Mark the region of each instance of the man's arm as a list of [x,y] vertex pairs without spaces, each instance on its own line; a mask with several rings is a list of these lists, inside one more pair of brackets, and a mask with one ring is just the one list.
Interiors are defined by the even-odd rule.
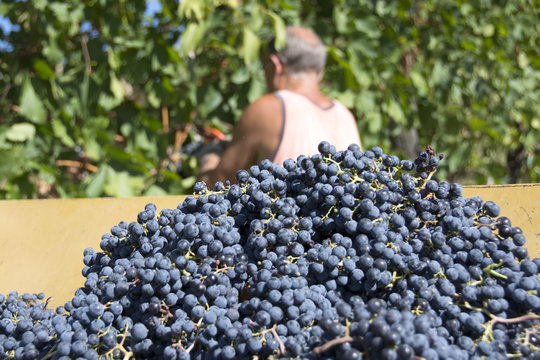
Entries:
[[200,179],[206,183],[210,189],[218,181],[224,182],[229,179],[232,183],[236,181],[235,175],[238,170],[242,169],[246,169],[250,166],[272,156],[278,145],[282,125],[281,104],[278,98],[272,94],[267,94],[258,99],[247,107],[240,121],[236,127],[232,140],[224,152],[217,167],[200,175]]

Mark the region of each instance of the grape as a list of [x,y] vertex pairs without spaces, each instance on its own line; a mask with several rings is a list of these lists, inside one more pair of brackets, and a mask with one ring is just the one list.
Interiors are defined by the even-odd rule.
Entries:
[[540,302],[538,272],[540,259],[530,259],[521,229],[512,226],[497,204],[477,197],[466,199],[461,184],[437,181],[434,176],[441,159],[430,146],[413,161],[386,154],[378,147],[362,152],[357,145],[342,151],[323,141],[318,154],[286,160],[282,167],[267,160],[237,173],[237,184],[194,185],[195,193],[174,209],[159,210],[151,203],[137,214],[137,221],[116,224],[101,238],[101,251],[85,248],[83,255],[85,281],[69,302],[55,310],[47,309],[43,294],[0,294],[0,358],[114,358],[197,359],[210,358],[239,359],[262,358],[371,358],[378,359],[516,357],[537,357]]
[[136,341],[140,341],[146,338],[148,333],[148,330],[144,324],[140,323],[135,323],[131,331],[132,338]]

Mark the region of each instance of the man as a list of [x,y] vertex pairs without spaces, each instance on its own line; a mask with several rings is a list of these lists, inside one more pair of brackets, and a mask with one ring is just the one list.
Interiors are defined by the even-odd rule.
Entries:
[[265,71],[268,92],[247,107],[233,134],[233,139],[224,152],[216,166],[210,165],[211,160],[205,164],[213,170],[203,170],[200,177],[202,181],[212,185],[217,181],[235,180],[235,173],[240,169],[245,169],[265,159],[269,159],[278,164],[289,158],[296,159],[298,155],[312,155],[318,152],[317,148],[319,143],[324,140],[336,146],[337,150],[345,150],[351,143],[361,145],[357,126],[354,117],[342,104],[325,96],[319,88],[319,83],[322,78],[326,59],[326,49],[318,36],[308,29],[297,27],[288,27],[286,31],[286,44],[282,50],[276,51],[273,40],[269,42]]

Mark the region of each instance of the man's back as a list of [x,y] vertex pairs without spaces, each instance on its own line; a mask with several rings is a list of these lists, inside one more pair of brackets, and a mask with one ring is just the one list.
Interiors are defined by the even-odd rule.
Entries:
[[202,180],[211,184],[217,181],[233,180],[237,170],[256,164],[265,159],[269,159],[278,164],[289,158],[295,159],[300,155],[311,155],[316,153],[320,142],[327,141],[340,150],[345,150],[351,143],[361,145],[357,126],[351,113],[341,104],[326,97],[319,88],[319,83],[322,77],[326,59],[326,49],[318,36],[308,29],[296,27],[287,27],[285,47],[279,50],[275,48],[274,38],[268,43],[264,69],[268,92],[248,106],[236,127],[232,140],[220,159],[213,158],[201,176]]
[[360,145],[360,140],[354,117],[340,102],[334,100],[328,105],[323,106],[304,95],[288,90],[280,90],[274,93],[280,100],[282,108],[281,115],[281,138],[271,161],[280,164],[288,158],[296,159],[300,155],[312,155],[318,152],[317,148],[320,142],[327,141],[333,145],[339,150],[344,150],[352,143]]

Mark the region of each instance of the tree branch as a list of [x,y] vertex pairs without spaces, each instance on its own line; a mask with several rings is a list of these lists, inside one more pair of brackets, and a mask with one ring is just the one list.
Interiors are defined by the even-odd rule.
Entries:
[[85,70],[88,75],[92,74],[91,60],[87,44],[88,39],[87,35],[84,35],[80,37],[80,38],[83,54],[85,61]]

